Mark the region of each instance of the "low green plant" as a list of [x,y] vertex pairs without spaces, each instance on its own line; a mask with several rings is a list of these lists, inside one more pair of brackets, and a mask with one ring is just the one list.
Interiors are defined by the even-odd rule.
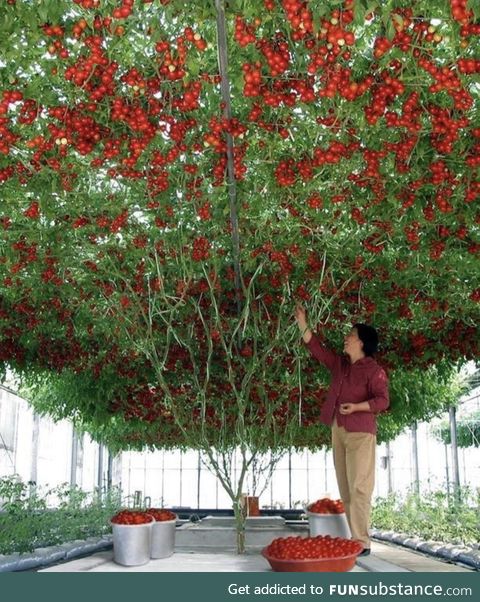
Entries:
[[445,490],[439,490],[420,494],[410,491],[403,495],[396,493],[376,499],[372,511],[372,527],[399,532],[429,540],[466,544],[477,542],[480,525],[480,492],[465,487],[453,493]]
[[94,536],[101,536],[111,531],[109,519],[121,506],[121,493],[116,487],[109,491],[96,491],[89,493],[65,483],[56,487],[43,491],[30,482],[25,483],[15,476],[0,478],[0,554],[22,553],[32,551],[36,548],[55,545],[78,539],[83,539]]

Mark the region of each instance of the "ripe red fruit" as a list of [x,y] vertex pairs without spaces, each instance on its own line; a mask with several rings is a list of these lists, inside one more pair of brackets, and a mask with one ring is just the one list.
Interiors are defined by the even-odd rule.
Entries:
[[338,537],[333,538],[329,535],[325,536],[321,535],[314,537],[295,537],[277,538],[271,542],[265,551],[268,556],[277,559],[293,559],[297,560],[306,559],[335,558],[339,558],[359,553],[362,549],[362,544],[355,540],[351,540]]
[[161,522],[173,520],[177,518],[176,514],[170,511],[165,509],[149,508],[147,511],[148,514],[154,518],[156,522]]
[[122,510],[112,517],[111,522],[115,524],[127,525],[144,524],[150,523],[154,520],[152,516],[147,513],[142,511],[128,510]]
[[329,498],[321,498],[308,506],[307,509],[309,512],[321,514],[341,514],[345,512],[343,503],[341,499],[333,500]]
[[33,201],[28,208],[24,211],[24,215],[28,218],[31,219],[38,219],[40,216],[39,204],[37,201]]

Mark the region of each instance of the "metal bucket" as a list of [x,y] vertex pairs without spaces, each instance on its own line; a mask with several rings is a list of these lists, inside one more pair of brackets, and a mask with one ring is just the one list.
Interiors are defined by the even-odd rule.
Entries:
[[125,525],[112,523],[113,533],[114,562],[126,566],[134,566],[146,564],[150,560],[151,534],[153,522],[135,525]]
[[156,521],[152,524],[151,549],[150,555],[152,559],[156,559],[170,557],[174,552],[175,540],[176,518],[168,521]]
[[335,537],[350,538],[351,534],[345,513],[337,514],[325,514],[313,513],[307,510],[306,514],[308,515],[310,536],[313,537],[319,535],[328,535]]

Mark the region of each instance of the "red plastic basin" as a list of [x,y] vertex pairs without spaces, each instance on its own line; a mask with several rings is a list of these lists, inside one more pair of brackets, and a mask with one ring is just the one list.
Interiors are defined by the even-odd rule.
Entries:
[[269,562],[273,571],[280,572],[345,572],[349,571],[354,567],[358,553],[355,553],[348,556],[335,558],[311,559],[280,559],[269,556],[266,552],[266,548],[264,548],[261,553]]

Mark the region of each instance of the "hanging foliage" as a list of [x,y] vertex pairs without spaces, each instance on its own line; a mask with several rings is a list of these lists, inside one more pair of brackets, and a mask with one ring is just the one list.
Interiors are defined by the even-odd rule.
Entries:
[[[478,7],[462,0],[369,2],[362,0],[289,0],[193,2],[182,0],[10,0],[1,4],[0,75],[0,361],[24,373],[58,375],[60,390],[69,384],[71,394],[46,406],[57,415],[79,416],[99,432],[118,433],[121,444],[165,446],[212,442],[221,447],[256,440],[259,448],[327,441],[316,421],[326,377],[301,349],[292,316],[294,301],[303,300],[329,345],[339,348],[345,324],[361,320],[375,324],[384,343],[379,360],[391,371],[417,375],[428,367],[478,357],[480,144]],[[415,404],[398,401],[385,421],[387,431],[437,411],[438,398],[424,412]],[[228,71],[221,76],[217,59],[219,14],[226,8]],[[229,83],[228,108],[220,85]]]

